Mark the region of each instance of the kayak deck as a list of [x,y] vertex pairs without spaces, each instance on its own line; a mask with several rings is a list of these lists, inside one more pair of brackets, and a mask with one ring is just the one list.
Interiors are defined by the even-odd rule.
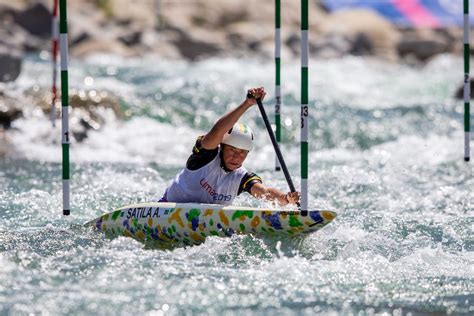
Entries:
[[199,245],[205,241],[206,237],[213,236],[228,237],[234,234],[251,234],[259,236],[295,236],[315,232],[327,225],[336,217],[336,213],[328,210],[315,210],[309,211],[307,216],[302,216],[299,211],[290,211],[237,206],[227,206],[212,204],[173,203],[154,202],[126,206],[105,214],[85,224],[85,226],[91,226],[105,233],[107,237],[128,236],[153,247],[166,248],[181,246]]

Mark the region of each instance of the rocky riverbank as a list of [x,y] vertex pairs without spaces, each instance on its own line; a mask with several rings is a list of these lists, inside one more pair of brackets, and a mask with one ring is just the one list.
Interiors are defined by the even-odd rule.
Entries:
[[[149,54],[155,54],[164,58],[180,58],[196,60],[214,56],[257,56],[263,58],[274,58],[274,1],[267,0],[217,1],[202,0],[184,1],[162,0],[82,0],[84,1],[68,1],[69,51],[73,58],[79,58],[95,53],[106,53],[137,57]],[[462,30],[458,28],[444,29],[399,29],[383,17],[370,10],[348,10],[330,14],[316,1],[310,1],[310,53],[312,57],[335,58],[348,54],[363,56],[374,56],[394,61],[425,61],[440,53],[462,53]],[[50,49],[52,0],[32,1],[23,0],[15,1],[0,0],[0,17],[2,25],[0,29],[0,60],[2,64],[0,78],[4,81],[13,80],[19,73],[18,61],[23,54]],[[282,35],[282,58],[298,58],[300,51],[300,3],[296,1],[282,1],[281,25]]]
[[[97,53],[102,53],[130,57],[152,55],[162,58],[194,61],[212,57],[246,57],[270,60],[274,58],[274,0],[213,1],[207,0],[179,1],[167,0],[69,0],[68,5],[69,57],[79,59]],[[399,28],[375,12],[367,10],[350,10],[328,13],[318,1],[310,1],[310,58],[337,58],[347,55],[374,57],[393,62],[412,63],[422,63],[439,54],[448,53],[462,55],[462,28],[426,29],[411,29]],[[23,56],[32,53],[49,52],[51,48],[51,16],[52,0],[20,0],[14,1],[0,0],[0,82],[14,81],[20,75]],[[298,59],[300,55],[300,1],[282,1],[281,15],[282,60]],[[71,93],[71,104],[74,109],[85,108],[79,120],[84,128],[76,134],[78,141],[86,137],[87,130],[99,126],[102,120],[90,111],[90,106],[101,107],[103,103],[87,102]],[[4,92],[0,91],[0,129],[8,129],[12,121],[22,116],[22,107]],[[109,95],[111,106],[118,115],[117,99]],[[47,112],[49,107],[38,101],[36,103]]]

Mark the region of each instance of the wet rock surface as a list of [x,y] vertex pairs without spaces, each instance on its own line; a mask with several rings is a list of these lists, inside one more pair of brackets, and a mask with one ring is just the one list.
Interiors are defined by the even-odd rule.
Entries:
[[12,49],[8,50],[4,48],[0,48],[0,82],[5,82],[14,81],[20,74],[21,70],[22,58],[21,53]]
[[[152,54],[165,58],[184,58],[192,61],[215,56],[256,56],[272,58],[274,41],[274,3],[254,0],[235,1],[214,1],[198,0],[185,2],[168,0],[157,1],[153,0],[130,1],[122,0],[86,1],[68,1],[68,21],[70,49],[71,56],[80,58],[95,53],[110,53],[128,57]],[[309,6],[310,26],[310,55],[320,58],[335,58],[349,54],[360,56],[373,56],[394,61],[415,60],[424,62],[439,53],[459,53],[462,49],[462,30],[457,28],[433,30],[407,29],[398,28],[389,21],[375,12],[367,10],[347,10],[329,13],[319,4],[311,2]],[[50,50],[52,1],[21,1],[15,2],[0,0],[0,13],[2,27],[0,31],[0,47],[17,50],[22,53]],[[299,57],[300,19],[300,3],[283,2],[281,14],[282,58],[295,58]]]

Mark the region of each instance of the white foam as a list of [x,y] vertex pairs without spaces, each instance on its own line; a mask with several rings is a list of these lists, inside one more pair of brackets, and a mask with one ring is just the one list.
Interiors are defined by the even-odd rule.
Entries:
[[[183,165],[190,153],[197,136],[204,133],[186,126],[176,127],[144,117],[136,117],[128,121],[109,120],[101,131],[90,130],[86,139],[81,143],[70,143],[70,156],[71,162],[115,162],[138,163],[156,162],[162,165]],[[43,117],[17,119],[14,124],[15,130],[11,134],[12,141],[15,145],[15,155],[32,160],[55,162],[60,162],[62,158],[61,154],[62,148],[59,141],[60,128],[52,129],[50,123]]]

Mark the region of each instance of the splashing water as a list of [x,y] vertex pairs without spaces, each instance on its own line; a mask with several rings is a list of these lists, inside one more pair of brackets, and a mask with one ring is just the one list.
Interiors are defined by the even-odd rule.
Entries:
[[[79,227],[85,222],[124,204],[147,201],[159,196],[185,162],[196,137],[209,129],[218,117],[244,99],[246,88],[264,85],[269,93],[265,102],[270,116],[273,110],[273,65],[246,60],[214,59],[193,64],[159,60],[123,60],[104,55],[81,62],[72,63],[69,73],[72,88],[106,91],[120,97],[127,120],[107,114],[103,128],[90,132],[84,142],[71,144],[71,196],[72,215],[66,218],[61,215],[61,154],[59,128],[52,129],[46,115],[32,107],[27,91],[49,88],[49,63],[35,58],[28,59],[19,80],[8,87],[24,109],[24,117],[15,121],[8,136],[14,148],[0,164],[0,314],[129,314],[133,313],[168,314],[269,314],[312,315],[317,314],[474,314],[474,256],[473,167],[462,161],[462,103],[452,98],[457,85],[462,83],[462,59],[442,55],[423,67],[415,68],[359,58],[310,62],[310,138],[309,161],[310,205],[338,211],[338,218],[325,229],[304,239],[290,240],[259,239],[251,236],[211,237],[201,246],[165,251],[149,250],[130,238],[105,239],[101,234]],[[299,63],[291,62],[282,67],[283,133],[282,151],[295,182],[299,186]],[[251,109],[243,117],[257,133],[256,148],[246,163],[247,168],[256,172],[271,186],[287,191],[284,175],[273,171],[274,152],[257,109]],[[244,194],[234,204],[257,206],[265,205]]]

